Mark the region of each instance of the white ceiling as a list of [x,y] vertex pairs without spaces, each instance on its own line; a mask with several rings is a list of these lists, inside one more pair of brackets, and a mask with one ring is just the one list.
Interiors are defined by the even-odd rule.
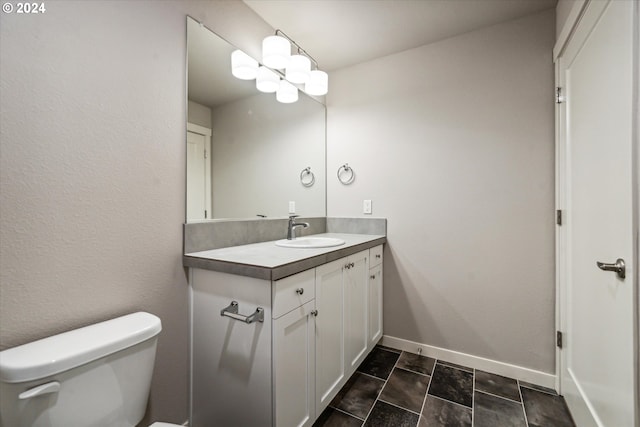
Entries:
[[319,63],[321,69],[328,71],[345,67],[377,58],[520,17],[554,7],[558,0],[243,0],[272,27],[281,30],[295,41]]

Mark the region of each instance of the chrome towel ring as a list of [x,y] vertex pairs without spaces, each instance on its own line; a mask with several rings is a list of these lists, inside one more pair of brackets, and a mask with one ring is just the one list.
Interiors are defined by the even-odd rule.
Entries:
[[302,185],[306,187],[310,187],[314,185],[315,181],[315,176],[313,172],[311,172],[311,167],[307,167],[301,171],[300,178]]
[[340,167],[337,172],[337,175],[338,179],[342,184],[347,185],[351,184],[355,179],[355,173],[353,169],[346,163]]

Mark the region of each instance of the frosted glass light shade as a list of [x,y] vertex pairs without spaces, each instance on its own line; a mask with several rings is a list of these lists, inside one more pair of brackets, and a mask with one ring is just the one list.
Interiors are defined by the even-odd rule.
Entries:
[[267,93],[273,93],[277,91],[279,87],[280,79],[278,75],[267,67],[260,66],[257,73],[256,82],[256,87],[259,91]]
[[286,79],[293,83],[300,84],[306,83],[310,79],[311,66],[311,62],[309,58],[303,55],[292,55],[286,68]]
[[319,70],[314,70],[310,72],[310,77],[309,81],[305,85],[305,92],[311,95],[316,96],[320,96],[324,95],[328,93],[328,76],[326,72]]
[[298,89],[286,80],[281,80],[278,89],[276,93],[276,98],[278,102],[285,103],[295,103],[298,99]]
[[242,51],[240,50],[236,50],[231,53],[232,72],[233,76],[239,79],[244,80],[251,80],[256,78],[258,69],[258,62]]
[[291,52],[291,44],[286,38],[274,35],[275,36],[269,36],[264,39],[262,45],[262,54],[263,56],[262,61],[265,66],[274,69],[283,69],[287,66]]

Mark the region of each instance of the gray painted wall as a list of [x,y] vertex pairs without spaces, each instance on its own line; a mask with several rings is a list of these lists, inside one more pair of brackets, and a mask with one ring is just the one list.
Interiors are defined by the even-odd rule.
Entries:
[[[328,216],[362,216],[363,199],[373,200],[373,215],[388,218],[384,281],[384,329],[388,335],[550,373],[554,372],[554,136],[553,69],[551,52],[554,42],[554,10],[480,30],[334,72],[330,75],[331,86],[328,98]],[[357,179],[351,186],[344,186],[335,179],[335,171],[345,162],[355,169]]]
[[194,124],[205,127],[211,129],[212,125],[211,110],[209,107],[197,103],[193,101],[188,101],[188,122]]
[[47,2],[45,15],[0,14],[1,142],[0,169],[0,348],[5,349],[46,336],[138,310],[150,311],[162,318],[163,330],[160,339],[147,419],[181,423],[187,419],[188,339],[187,279],[182,264],[182,225],[185,215],[186,13],[200,20],[233,43],[255,55],[263,37],[274,31],[241,1],[201,1],[65,1]]
[[[324,106],[303,94],[295,104],[280,104],[273,94],[265,95],[256,91],[256,95],[245,97],[223,105],[212,110],[212,190],[213,218],[254,218],[259,214],[270,217],[288,217],[289,201],[295,201],[295,213],[304,216],[326,216],[325,159],[325,130],[326,116]],[[301,184],[300,175],[308,166],[315,175],[315,183],[307,188]]]

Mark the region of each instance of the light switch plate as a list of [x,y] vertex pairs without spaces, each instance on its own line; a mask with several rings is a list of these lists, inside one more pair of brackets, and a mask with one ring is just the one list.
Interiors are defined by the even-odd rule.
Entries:
[[372,201],[370,200],[364,200],[363,205],[363,213],[366,214],[372,214]]
[[295,205],[295,201],[289,201],[289,214],[295,214],[296,210]]

